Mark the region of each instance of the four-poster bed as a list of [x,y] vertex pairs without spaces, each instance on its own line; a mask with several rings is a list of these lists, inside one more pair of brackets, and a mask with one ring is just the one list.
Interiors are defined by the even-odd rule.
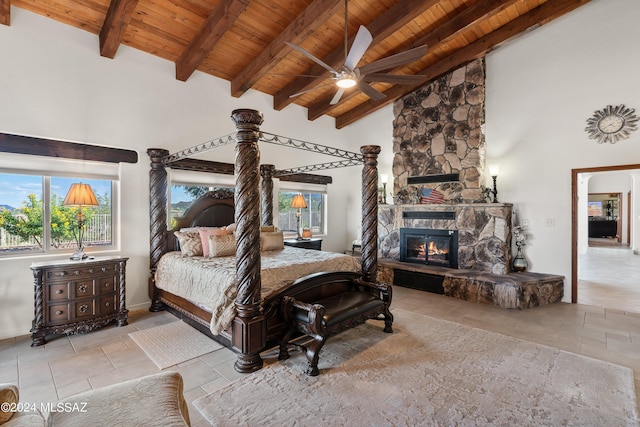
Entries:
[[[235,140],[235,188],[232,200],[230,191],[211,191],[196,201],[171,230],[167,230],[167,168],[197,170],[209,172],[230,173],[230,165],[199,160],[182,160],[190,153],[204,149],[204,145],[172,155],[161,149],[148,149],[151,161],[150,180],[150,285],[151,311],[167,308],[191,324],[238,353],[235,369],[240,372],[251,372],[262,368],[262,360],[259,353],[269,346],[275,346],[290,328],[282,311],[282,301],[292,283],[306,275],[321,272],[314,280],[314,287],[321,290],[323,272],[360,270],[357,281],[376,285],[367,289],[385,303],[374,319],[385,320],[385,332],[391,332],[392,315],[389,310],[391,299],[391,289],[389,285],[377,284],[377,157],[380,151],[378,146],[361,146],[362,155],[315,144],[299,143],[290,139],[283,143],[275,135],[269,140],[260,130],[263,115],[255,110],[243,109],[233,111],[232,118],[236,126],[235,138],[228,136],[216,140],[225,143]],[[273,177],[285,177],[309,171],[362,164],[362,264],[353,264],[355,259],[347,255],[335,254],[288,247],[269,253],[264,251],[266,233],[261,233],[261,226],[271,226],[273,222]],[[232,274],[231,284],[221,290],[233,303],[222,308],[223,316],[191,297],[191,288],[183,292],[159,283],[180,267],[165,264],[170,257],[182,258],[173,231],[205,227],[215,227],[223,229],[233,223],[235,245],[231,264],[226,266],[227,275]],[[340,161],[289,170],[277,171],[273,165],[259,165],[258,140],[278,143],[344,158]],[[270,264],[277,264],[275,252],[291,260],[300,258],[322,256],[338,264],[323,264],[327,259],[308,261],[319,263],[311,267],[301,264],[294,268],[299,275],[287,276],[279,270],[275,273],[269,273]],[[263,279],[270,276],[277,276],[282,279],[280,284],[271,288],[272,284]],[[207,259],[205,262],[221,268],[224,261]],[[304,295],[304,283],[296,287],[296,295]],[[182,282],[185,280],[173,278],[164,282]],[[209,237],[209,244],[217,237]]]

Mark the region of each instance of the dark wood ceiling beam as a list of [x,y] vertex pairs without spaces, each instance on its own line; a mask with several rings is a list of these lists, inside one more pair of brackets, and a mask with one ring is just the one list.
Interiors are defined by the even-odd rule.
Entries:
[[0,0],[0,24],[10,26],[10,16],[11,0]]
[[[521,33],[545,24],[589,2],[591,0],[550,0],[504,25],[498,29],[448,56],[437,63],[422,70],[418,73],[425,75],[425,83],[454,70],[471,61],[483,57],[497,45]],[[341,115],[336,118],[336,128],[340,129],[381,108],[401,97],[424,85],[424,84],[409,86],[395,86],[384,92],[387,97],[379,102],[370,100]]]
[[[435,29],[411,43],[406,44],[405,49],[426,44],[430,50],[436,50],[459,34],[465,31],[477,23],[497,14],[518,1],[519,0],[489,0],[480,2],[458,14],[454,14],[452,18],[443,18],[443,22],[436,24]],[[329,104],[333,96],[331,95],[322,99],[308,107],[308,119],[313,121],[339,107],[341,103],[334,105]],[[342,95],[341,102],[343,103],[360,94],[359,90],[352,90]]]
[[290,53],[290,49],[284,42],[289,42],[298,45],[340,9],[343,5],[343,0],[315,0],[268,45],[262,50],[260,54],[231,81],[231,95],[238,98],[249,89],[275,65]]
[[17,135],[12,134],[0,133],[0,152],[72,159],[92,161],[96,161],[116,163],[120,162],[133,163],[137,163],[138,159],[137,151],[106,147],[63,141]]
[[202,62],[215,45],[230,28],[240,15],[248,6],[250,0],[222,0],[209,15],[201,29],[188,46],[176,61],[176,79],[186,81]]
[[122,40],[122,37],[132,17],[139,0],[112,0],[109,6],[105,20],[99,34],[100,50],[100,55],[104,57],[114,58],[118,48]]
[[[367,27],[373,37],[372,45],[376,44],[409,23],[415,16],[427,10],[439,2],[436,0],[406,0],[397,3],[373,21]],[[323,67],[314,64],[308,71],[302,74],[321,76],[317,78],[297,78],[274,95],[274,109],[280,110],[292,103],[294,99],[290,97],[295,94],[311,88],[320,84],[330,75]],[[344,49],[342,45],[323,58],[321,58],[324,62],[337,69],[340,68],[344,60]],[[353,36],[349,41],[350,45],[353,41]]]

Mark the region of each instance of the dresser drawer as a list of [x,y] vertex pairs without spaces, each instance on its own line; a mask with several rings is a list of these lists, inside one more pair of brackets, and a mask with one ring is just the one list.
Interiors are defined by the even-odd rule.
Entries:
[[96,278],[96,284],[98,291],[96,292],[100,295],[102,295],[115,292],[116,288],[117,278],[114,276],[108,276],[104,277]]
[[58,301],[65,300],[69,299],[69,283],[67,282],[65,283],[60,283],[49,285],[47,287],[47,293],[46,297],[47,301]]
[[54,304],[47,307],[46,317],[46,321],[50,324],[59,324],[69,322],[71,319],[71,311],[68,303],[63,304]]
[[98,315],[106,315],[114,313],[116,311],[117,301],[116,294],[100,298],[99,300],[97,312]]
[[90,300],[75,301],[71,303],[76,320],[81,320],[81,319],[94,316],[96,314],[95,307],[95,299],[88,299]]
[[115,274],[117,271],[118,265],[113,263],[108,264],[90,265],[56,267],[48,268],[45,273],[45,280],[49,281],[63,278],[73,280],[85,278],[93,278],[98,275],[111,274]]
[[73,298],[81,298],[90,297],[95,295],[95,283],[93,279],[86,279],[84,280],[74,281],[70,284],[74,292],[73,294]]

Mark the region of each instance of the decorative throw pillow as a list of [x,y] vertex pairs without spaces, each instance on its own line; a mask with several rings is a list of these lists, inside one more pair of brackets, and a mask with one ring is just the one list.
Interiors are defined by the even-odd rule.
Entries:
[[[9,405],[9,407],[13,407],[18,403],[19,399],[19,393],[18,389],[15,385],[11,384],[0,384],[0,403]],[[0,410],[0,424],[3,424],[11,419],[14,413],[13,411],[6,410]]]
[[273,225],[269,225],[265,226],[261,226],[260,229],[261,232],[273,232],[277,231],[275,226]]
[[235,236],[231,234],[226,234],[224,235],[210,235],[208,238],[208,244],[209,248],[208,252],[210,257],[220,257],[231,256],[236,253],[236,245]]
[[182,255],[189,256],[203,256],[203,247],[201,241],[200,233],[196,230],[197,231],[175,231],[174,234],[177,237]]
[[266,251],[279,250],[284,248],[284,236],[282,231],[275,232],[262,232],[260,237],[261,243],[261,251]]
[[202,246],[203,251],[203,255],[206,257],[210,256],[209,253],[209,236],[221,235],[225,235],[229,234],[225,227],[203,227],[198,229],[200,235]]

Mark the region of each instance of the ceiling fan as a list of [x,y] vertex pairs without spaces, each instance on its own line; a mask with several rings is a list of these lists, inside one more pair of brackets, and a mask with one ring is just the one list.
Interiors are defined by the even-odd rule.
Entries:
[[[370,98],[377,101],[383,99],[387,96],[371,86],[368,82],[383,82],[397,84],[416,84],[424,81],[424,76],[416,75],[402,75],[377,72],[392,69],[415,61],[421,58],[426,54],[428,47],[424,45],[386,57],[360,67],[356,67],[374,39],[365,26],[360,26],[350,50],[348,48],[348,23],[347,6],[348,0],[345,0],[344,39],[345,60],[339,71],[335,69],[303,48],[285,41],[288,46],[301,53],[330,72],[338,89],[330,102],[331,106],[337,104],[340,100],[346,89],[356,86]],[[291,95],[292,98],[326,86],[333,83],[322,84],[307,90]]]

